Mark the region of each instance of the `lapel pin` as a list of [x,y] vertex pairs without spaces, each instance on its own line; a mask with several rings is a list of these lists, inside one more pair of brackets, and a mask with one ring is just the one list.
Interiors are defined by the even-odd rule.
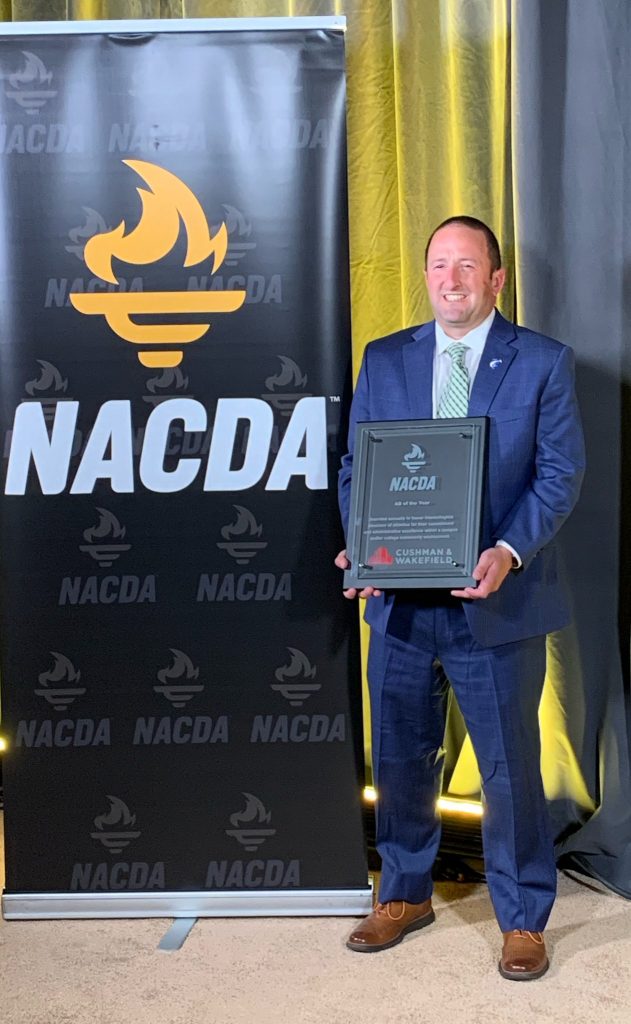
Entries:
[[497,358],[490,361],[489,365],[491,369],[497,369],[502,363],[502,359]]

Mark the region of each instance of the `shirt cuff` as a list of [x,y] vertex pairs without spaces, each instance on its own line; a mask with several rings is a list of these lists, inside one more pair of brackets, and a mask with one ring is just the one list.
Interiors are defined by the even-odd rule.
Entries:
[[505,548],[512,554],[514,563],[512,568],[522,568],[523,563],[519,555],[512,546],[505,541],[501,539],[496,542],[496,546],[500,546]]

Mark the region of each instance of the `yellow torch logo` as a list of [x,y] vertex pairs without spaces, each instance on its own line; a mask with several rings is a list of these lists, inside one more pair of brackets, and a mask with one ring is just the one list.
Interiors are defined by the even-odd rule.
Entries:
[[[127,234],[124,220],[112,231],[93,236],[85,245],[84,260],[93,273],[110,284],[119,283],[111,266],[114,257],[128,264],[145,265],[155,263],[169,253],[175,245],[183,222],[187,237],[187,248],[184,266],[189,268],[213,256],[212,273],[216,272],[224,260],[228,244],[228,232],[223,221],[214,235],[210,234],[207,219],[197,198],[184,182],[165,169],[146,161],[124,160],[125,164],[137,173],[150,188],[137,188],[143,207],[138,225]],[[245,301],[246,290],[219,291],[187,292],[183,291],[116,293],[70,293],[70,299],[76,310],[89,315],[104,315],[110,328],[123,339],[139,346],[165,346],[159,349],[140,350],[137,355],[142,365],[153,368],[175,367],[182,361],[183,353],[179,346],[199,340],[210,328],[210,323],[137,324],[131,319],[134,314],[230,313],[239,309]]]

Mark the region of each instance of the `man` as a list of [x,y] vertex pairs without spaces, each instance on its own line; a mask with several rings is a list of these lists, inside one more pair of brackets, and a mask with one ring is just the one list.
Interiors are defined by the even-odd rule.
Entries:
[[[569,610],[558,573],[553,538],[577,501],[584,465],[584,448],[573,383],[572,350],[553,340],[507,322],[493,307],[505,280],[497,240],[487,225],[464,215],[446,220],[432,234],[427,245],[425,277],[435,321],[373,342],[367,347],[352,404],[348,454],[343,458],[339,484],[342,518],[347,528],[356,422],[468,415],[489,417],[489,459],[483,506],[483,547],[473,574],[478,586],[451,591],[421,590],[385,592],[366,586],[358,595],[367,599],[366,618],[372,628],[368,668],[373,734],[373,765],[377,790],[377,846],[383,861],[379,901],[373,911],[352,933],[346,945],[358,952],[375,952],[397,944],[408,933],[433,923],[431,871],[441,832],[436,806],[441,787],[447,679],[453,687],[477,755],[485,803],[482,825],[488,886],[504,941],[499,969],[510,980],[530,980],[544,975],[548,965],[543,933],[556,893],[556,871],[539,766],[538,709],[545,675],[545,634],[568,624]],[[340,569],[348,566],[345,550],[335,560]]]

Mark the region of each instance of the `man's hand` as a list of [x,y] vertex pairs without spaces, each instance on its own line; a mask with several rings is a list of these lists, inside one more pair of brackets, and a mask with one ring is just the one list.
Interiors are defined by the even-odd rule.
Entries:
[[[361,598],[376,597],[381,596],[382,591],[369,586],[364,588],[360,591],[354,587],[343,591],[344,596],[348,599],[353,599],[358,596]],[[343,549],[336,557],[334,561],[336,566],[343,570],[348,568],[350,564],[346,554],[346,549]]]
[[485,598],[499,589],[512,567],[512,554],[508,549],[502,546],[497,546],[483,551],[476,566],[473,571],[472,575],[478,582],[477,588],[467,587],[462,590],[451,590],[452,596],[475,599]]

